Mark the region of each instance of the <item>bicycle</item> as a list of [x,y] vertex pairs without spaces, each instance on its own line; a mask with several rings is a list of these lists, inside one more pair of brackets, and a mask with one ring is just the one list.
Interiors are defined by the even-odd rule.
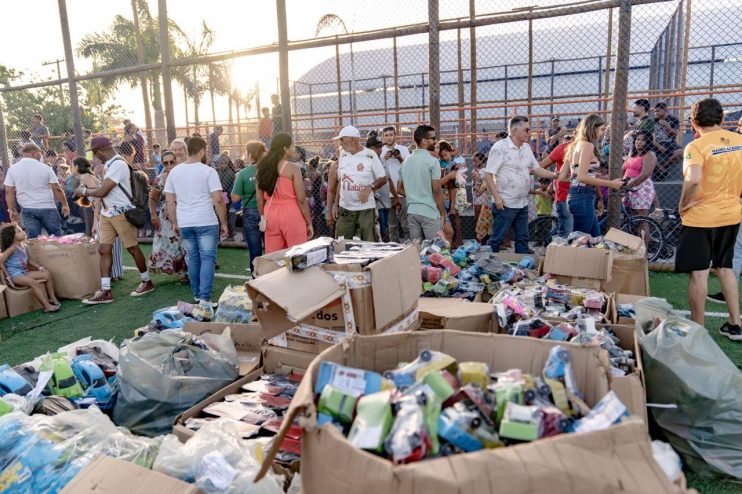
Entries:
[[[651,217],[642,215],[634,215],[631,209],[627,208],[624,203],[622,198],[621,205],[621,214],[622,220],[620,230],[630,234],[644,239],[647,252],[647,258],[649,262],[654,262],[661,258],[664,253],[664,249],[666,241],[663,231],[659,223]],[[607,231],[607,214],[599,222],[600,229],[604,235]],[[622,196],[629,191],[621,189]]]
[[533,243],[537,246],[541,246],[546,247],[551,241],[552,233],[555,229],[558,220],[556,216],[548,215],[539,215],[528,223],[529,241]]

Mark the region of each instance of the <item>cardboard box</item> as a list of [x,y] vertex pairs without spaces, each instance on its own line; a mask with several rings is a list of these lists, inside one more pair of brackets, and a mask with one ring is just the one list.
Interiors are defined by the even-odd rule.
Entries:
[[[254,276],[257,277],[262,276],[279,269],[286,268],[285,256],[288,248],[268,254],[266,254],[255,259],[254,263]],[[336,253],[345,250],[345,240],[333,240],[333,247]]]
[[199,322],[189,322],[184,325],[183,330],[197,336],[208,333],[222,334],[225,329],[229,327],[231,331],[231,335],[238,355],[239,367],[239,375],[243,376],[248,374],[260,367],[261,347],[263,340],[263,332],[260,324],[256,323],[241,324],[229,323]]
[[[247,283],[248,293],[253,301],[254,312],[264,329],[266,338],[271,338],[287,331],[288,347],[297,344],[297,336],[332,344],[337,343],[351,333],[371,334],[404,330],[415,325],[417,321],[417,303],[421,290],[419,253],[416,246],[410,245],[398,253],[376,261],[365,267],[358,264],[324,264],[298,273],[276,268],[275,258],[263,259],[260,270],[261,275]],[[275,269],[266,274],[266,265]]]
[[100,257],[97,243],[64,244],[54,241],[37,241],[31,240],[28,249],[30,259],[45,267],[53,277],[56,295],[61,298],[80,300],[96,291],[100,284]]
[[493,304],[470,302],[454,298],[437,298],[421,297],[418,304],[418,310],[420,317],[420,329],[449,329],[476,332],[494,332],[496,325],[493,314]]
[[[501,492],[505,484],[509,493],[549,492],[554,493],[630,492],[635,493],[673,493],[677,490],[652,458],[651,445],[643,425],[636,419],[598,432],[564,435],[515,446],[433,459],[411,464],[395,466],[389,461],[353,447],[340,431],[329,425],[317,427],[313,391],[321,361],[330,361],[379,372],[395,367],[399,361],[411,361],[423,349],[442,350],[461,360],[488,362],[493,373],[517,367],[536,374],[541,372],[552,344],[539,340],[498,335],[452,331],[424,331],[390,335],[354,336],[324,352],[311,364],[291,405],[281,433],[298,417],[305,430],[302,443],[302,488],[305,493],[360,493],[403,492],[410,494],[426,494],[434,492],[463,492],[490,493]],[[590,406],[608,392],[608,371],[605,354],[596,347],[576,347],[570,348],[575,379]],[[268,470],[279,441],[275,441],[261,469],[261,475]]]
[[292,370],[303,372],[316,357],[316,355],[299,351],[265,345],[261,350],[263,366],[255,370],[208,397],[176,417],[173,428],[173,433],[181,442],[185,442],[196,433],[183,424],[188,418],[201,416],[204,408],[213,402],[222,401],[225,396],[241,392],[241,386],[257,379],[265,373],[280,373],[287,374]]
[[60,494],[149,494],[153,493],[164,494],[197,494],[201,492],[197,487],[164,474],[147,469],[132,463],[105,456],[99,456],[82,469],[62,490]]
[[30,288],[15,288],[8,286],[3,275],[0,271],[0,281],[3,287],[2,293],[4,301],[7,317],[14,317],[37,310],[41,310],[44,308],[34,295]]
[[646,256],[646,249],[643,239],[613,228],[603,238],[622,245],[628,248],[631,252],[613,253],[613,263],[611,277],[602,285],[605,291],[635,295],[649,296],[650,292],[648,273],[648,262]]
[[615,323],[623,325],[629,325],[633,326],[635,322],[634,318],[624,317],[619,317],[617,312],[619,304],[634,304],[648,297],[641,295],[633,295],[620,293],[616,293],[614,296],[614,310],[611,320]]
[[566,246],[548,245],[542,269],[542,274],[550,274],[562,284],[577,287],[600,289],[611,277],[613,262],[613,252],[603,249],[581,248]]
[[5,285],[0,285],[0,319],[4,319],[8,317],[8,313],[4,294],[7,288]]

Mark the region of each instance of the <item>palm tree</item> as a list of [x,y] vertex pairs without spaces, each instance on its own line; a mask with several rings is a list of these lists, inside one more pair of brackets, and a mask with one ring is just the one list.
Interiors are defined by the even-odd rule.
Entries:
[[[82,39],[77,48],[78,54],[93,61],[98,70],[103,71],[138,65],[137,54],[137,33],[133,21],[117,14],[109,28],[104,31],[87,35]],[[101,87],[111,92],[124,83],[133,88],[140,84],[142,78],[149,82],[150,90],[149,98],[155,114],[155,126],[163,129],[165,125],[160,78],[160,71],[154,70],[138,74],[128,74],[103,78]],[[158,63],[160,59],[159,31],[157,19],[151,15],[146,0],[136,0],[142,46],[142,64]],[[171,52],[175,58],[183,55],[176,41],[185,37],[181,28],[169,18]],[[174,79],[177,74],[173,71]]]

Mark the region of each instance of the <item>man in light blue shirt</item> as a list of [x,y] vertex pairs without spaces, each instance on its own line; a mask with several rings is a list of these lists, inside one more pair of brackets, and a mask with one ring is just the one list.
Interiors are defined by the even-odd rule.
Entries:
[[400,169],[397,188],[398,192],[406,197],[407,203],[407,215],[410,235],[410,239],[431,240],[435,237],[436,233],[443,230],[446,216],[442,191],[440,183],[441,173],[439,161],[430,154],[436,145],[435,128],[428,125],[420,125],[415,130],[413,136],[418,148],[404,161]]

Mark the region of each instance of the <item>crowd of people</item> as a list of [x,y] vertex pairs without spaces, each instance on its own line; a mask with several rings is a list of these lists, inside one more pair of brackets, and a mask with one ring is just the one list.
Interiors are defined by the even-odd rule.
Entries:
[[[679,120],[668,113],[667,104],[658,102],[651,117],[649,100],[639,99],[633,105],[635,119],[623,137],[624,177],[609,179],[606,161],[610,150],[610,133],[601,115],[590,114],[562,126],[556,115],[543,135],[534,136],[527,116],[513,116],[506,130],[484,139],[469,160],[430,125],[418,125],[408,147],[399,142],[396,126],[386,126],[363,134],[353,126],[344,127],[333,139],[333,157],[311,157],[283,131],[280,102],[274,97],[272,111],[263,107],[257,140],[250,141],[236,158],[219,145],[224,128],[217,126],[205,140],[197,132],[163,147],[154,142],[148,157],[146,138],[133,122],[123,121],[124,137],[117,142],[87,133],[86,155],[77,157],[72,139],[64,141],[63,156],[57,156],[48,145],[49,134],[40,115],[35,115],[23,141],[19,143],[17,162],[4,175],[7,218],[14,223],[2,235],[5,278],[34,289],[46,310],[57,310],[52,283],[46,283],[47,293],[33,284],[39,275],[27,270],[22,247],[25,237],[32,239],[42,234],[61,235],[72,204],[78,210],[87,235],[96,237],[101,247],[101,289],[82,302],[89,304],[112,303],[111,282],[123,277],[121,254],[125,250],[132,256],[142,280],[131,296],[141,296],[155,290],[149,273],[172,274],[191,286],[194,300],[210,303],[218,242],[242,237],[247,244],[251,272],[256,257],[299,244],[319,234],[372,241],[431,240],[442,231],[455,248],[464,241],[461,215],[472,208],[476,236],[497,251],[512,244],[516,253],[530,253],[528,221],[540,214],[556,218],[550,235],[566,236],[575,231],[601,236],[600,222],[609,190],[624,190],[624,206],[643,216],[659,203],[653,181],[665,179],[683,158],[683,148],[678,144]],[[707,171],[727,168],[705,167],[703,160],[739,162],[738,135],[726,131],[721,141],[730,149],[717,157],[704,142],[722,128],[715,112],[722,106],[709,98],[694,105],[690,122],[699,137],[685,148],[685,177],[680,209],[684,224],[675,263],[679,272],[690,272],[693,317],[698,317],[700,294],[706,287],[697,273],[700,263],[717,268],[725,290],[709,297],[717,301],[737,300],[729,281],[742,267],[742,239],[733,228],[717,231],[738,217],[739,210],[715,209],[696,213],[718,201],[707,192],[715,187],[733,188],[737,176],[710,177]],[[146,260],[136,238],[149,228],[154,233],[150,260]]]

